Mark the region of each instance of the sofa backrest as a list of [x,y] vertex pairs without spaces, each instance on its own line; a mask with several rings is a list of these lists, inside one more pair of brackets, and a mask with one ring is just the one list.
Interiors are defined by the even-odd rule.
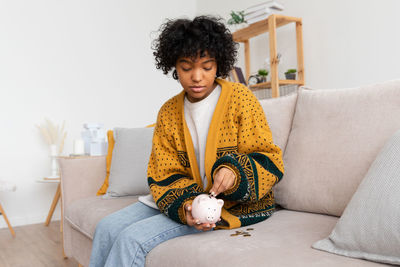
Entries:
[[284,155],[285,173],[283,178],[279,184],[275,186],[275,192],[276,202],[285,208],[295,210],[313,212],[340,216],[386,140],[400,128],[400,80],[373,85],[347,89],[309,90],[303,89],[299,91],[291,130]]
[[260,100],[260,103],[263,108],[265,114],[267,119],[268,124],[272,133],[274,143],[280,147],[283,153],[286,147],[292,123],[295,107],[297,99],[297,92],[292,94],[277,98],[265,99]]

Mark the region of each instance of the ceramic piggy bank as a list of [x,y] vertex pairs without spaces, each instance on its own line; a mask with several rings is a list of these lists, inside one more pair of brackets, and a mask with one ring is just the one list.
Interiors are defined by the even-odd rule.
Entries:
[[224,201],[220,199],[216,199],[216,198],[206,194],[201,194],[194,199],[192,205],[192,214],[193,218],[197,219],[202,223],[211,223],[209,224],[216,223],[219,219],[221,214],[221,210],[224,203]]

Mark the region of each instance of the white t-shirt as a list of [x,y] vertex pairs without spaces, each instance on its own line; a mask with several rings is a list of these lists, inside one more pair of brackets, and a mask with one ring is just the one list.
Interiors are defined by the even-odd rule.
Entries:
[[[207,187],[207,178],[205,174],[205,155],[207,136],[214,111],[221,93],[221,86],[217,84],[217,87],[204,99],[198,102],[191,103],[185,96],[184,103],[184,112],[185,120],[191,136],[197,162],[204,189]],[[137,200],[148,206],[158,209],[150,193],[149,195],[141,196]]]
[[185,118],[192,140],[199,169],[200,175],[201,179],[202,178],[204,190],[207,186],[207,178],[205,174],[205,154],[207,137],[212,117],[221,92],[221,88],[219,84],[205,99],[198,102],[191,103],[185,96],[184,105],[184,112]]

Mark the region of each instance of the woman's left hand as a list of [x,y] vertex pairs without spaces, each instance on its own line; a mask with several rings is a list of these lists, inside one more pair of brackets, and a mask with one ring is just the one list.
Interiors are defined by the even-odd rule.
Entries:
[[234,172],[228,168],[224,167],[221,167],[216,173],[214,177],[214,183],[211,189],[210,190],[210,194],[214,196],[215,197],[219,194],[224,192],[229,189],[234,185],[236,178],[236,176]]

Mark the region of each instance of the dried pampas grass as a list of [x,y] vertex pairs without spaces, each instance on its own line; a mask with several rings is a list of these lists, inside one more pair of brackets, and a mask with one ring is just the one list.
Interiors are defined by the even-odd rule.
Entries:
[[58,153],[61,154],[63,150],[64,146],[64,143],[68,132],[64,132],[65,125],[65,121],[63,121],[61,128],[57,125],[53,124],[50,120],[46,118],[45,123],[42,127],[42,125],[36,125],[36,126],[42,134],[47,144],[52,145],[57,145],[59,149],[58,148]]

